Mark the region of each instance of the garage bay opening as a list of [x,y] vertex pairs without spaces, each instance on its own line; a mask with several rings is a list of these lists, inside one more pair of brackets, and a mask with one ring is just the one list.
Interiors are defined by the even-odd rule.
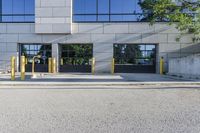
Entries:
[[115,72],[118,73],[156,73],[156,45],[154,44],[114,44],[114,50],[115,68]]
[[93,56],[93,45],[91,44],[61,44],[60,47],[60,72],[75,72],[90,73],[91,71],[91,60]]

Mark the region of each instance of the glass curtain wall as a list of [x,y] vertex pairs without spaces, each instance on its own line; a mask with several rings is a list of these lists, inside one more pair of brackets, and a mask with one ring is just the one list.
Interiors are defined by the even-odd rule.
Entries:
[[0,0],[1,2],[1,22],[34,22],[35,14],[35,0]]
[[142,21],[142,16],[141,18],[142,12],[142,11],[138,3],[141,1],[139,0],[73,0],[73,20],[79,22],[87,22],[85,21],[97,22],[106,21],[104,22],[115,21]]

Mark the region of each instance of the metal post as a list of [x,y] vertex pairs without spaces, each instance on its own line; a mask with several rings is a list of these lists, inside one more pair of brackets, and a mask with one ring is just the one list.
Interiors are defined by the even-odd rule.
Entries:
[[56,58],[52,58],[52,73],[56,73]]
[[61,58],[61,63],[60,61],[61,65],[60,63],[61,67],[64,63],[63,58]]
[[21,80],[25,80],[25,64],[26,63],[25,59],[26,61],[25,56],[21,56],[21,67],[20,65],[21,71]]
[[114,74],[115,70],[115,59],[113,57],[111,67],[111,74]]
[[161,57],[160,62],[160,74],[163,75],[164,73],[164,61],[163,57]]
[[35,56],[34,56],[32,60],[32,78],[35,78],[36,77],[35,72],[35,58],[41,58],[41,56],[39,55]]
[[95,74],[95,58],[92,58],[92,74]]
[[27,66],[28,62],[28,58],[26,58],[25,62],[26,61],[25,63]]
[[35,70],[34,72],[35,66],[35,57],[33,57],[32,62],[32,77],[35,77]]
[[49,58],[48,61],[48,72],[51,73],[52,73],[52,58]]
[[11,80],[14,81],[15,79],[15,59],[16,61],[15,56],[12,56],[11,59]]

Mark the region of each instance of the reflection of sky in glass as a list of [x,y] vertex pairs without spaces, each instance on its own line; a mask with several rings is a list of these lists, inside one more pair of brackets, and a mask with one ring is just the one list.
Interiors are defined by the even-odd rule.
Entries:
[[[141,20],[141,15],[139,14],[143,12],[142,11],[138,3],[141,0],[74,0],[73,13],[77,15],[74,16],[74,20],[77,21],[136,21]],[[85,15],[80,15],[80,14],[84,14]],[[110,6],[109,4],[110,2]]]
[[107,0],[100,0],[98,3],[98,13],[103,13],[108,14],[109,12],[109,1]]
[[141,12],[140,7],[138,4],[138,0],[111,0],[111,13],[139,13]]
[[5,22],[34,22],[34,20],[35,0],[2,0],[2,21]]
[[155,49],[155,45],[146,45],[146,50],[154,50]]
[[139,45],[139,49],[141,50],[145,50],[145,45]]
[[[98,14],[108,14],[109,12],[109,0],[98,0],[98,4],[96,0],[74,0],[74,14],[96,14],[97,12],[97,4],[98,6]],[[111,0],[111,6],[110,4],[111,9],[110,10],[112,14],[115,13],[140,13],[142,12],[140,6],[138,4],[139,0]]]

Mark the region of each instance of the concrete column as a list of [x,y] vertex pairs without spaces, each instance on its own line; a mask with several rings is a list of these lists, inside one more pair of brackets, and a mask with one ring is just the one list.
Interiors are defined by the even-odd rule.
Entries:
[[56,72],[59,72],[59,45],[57,44],[52,44],[52,58],[56,58]]
[[111,64],[113,56],[113,44],[111,43],[94,43],[93,48],[93,57],[94,57],[96,61],[95,68],[95,73],[110,73],[111,71]]

